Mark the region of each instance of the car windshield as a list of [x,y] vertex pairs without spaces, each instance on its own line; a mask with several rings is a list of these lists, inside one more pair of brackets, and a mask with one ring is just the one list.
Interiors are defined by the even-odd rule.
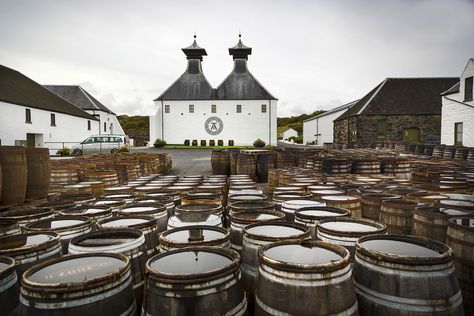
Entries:
[[86,144],[88,143],[92,143],[93,141],[93,137],[91,137],[87,138],[87,139],[82,142]]

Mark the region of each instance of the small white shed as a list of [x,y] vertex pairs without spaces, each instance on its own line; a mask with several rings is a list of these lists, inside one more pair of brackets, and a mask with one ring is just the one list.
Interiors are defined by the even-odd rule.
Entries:
[[282,134],[283,140],[287,140],[291,137],[297,137],[298,135],[297,131],[291,128],[288,129],[284,132]]

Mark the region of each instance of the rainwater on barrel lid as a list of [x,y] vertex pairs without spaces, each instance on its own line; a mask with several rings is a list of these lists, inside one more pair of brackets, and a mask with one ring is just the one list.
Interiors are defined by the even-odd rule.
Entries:
[[281,223],[274,222],[276,223],[262,222],[264,223],[259,223],[250,225],[245,228],[244,231],[250,234],[255,235],[266,237],[286,237],[299,236],[307,232],[308,228],[306,229],[299,225],[281,222]]
[[53,233],[30,233],[24,234],[12,235],[0,238],[0,251],[6,251],[19,249],[32,248],[56,238],[57,238],[57,234]]
[[233,218],[245,220],[259,221],[263,221],[276,219],[281,218],[274,213],[271,213],[263,211],[244,211],[242,212],[238,212],[232,215],[231,217]]
[[131,207],[126,207],[121,209],[122,212],[131,213],[148,212],[152,212],[157,210],[157,208],[156,207],[148,206],[129,206]]
[[57,217],[53,219],[48,219],[35,222],[27,225],[28,228],[33,228],[37,229],[40,228],[44,229],[48,228],[53,229],[58,229],[76,226],[85,224],[89,222],[90,221],[86,218],[81,217],[75,218],[72,216],[67,216],[63,217]]
[[440,206],[439,212],[450,216],[464,216],[472,214],[474,214],[472,211],[465,210],[452,208],[446,207],[447,208],[441,207]]
[[170,242],[175,243],[184,243],[192,241],[193,237],[193,233],[199,235],[199,242],[203,242],[216,240],[227,237],[227,234],[223,230],[214,228],[213,226],[209,227],[204,226],[200,226],[200,229],[194,226],[188,227],[180,228],[169,230],[162,235],[162,239],[163,238]]
[[319,226],[333,231],[348,232],[368,232],[366,233],[378,231],[381,228],[379,228],[372,224],[364,223],[364,220],[357,220],[353,219],[343,220],[345,219],[331,220],[329,219],[319,223]]
[[111,274],[126,266],[127,262],[116,257],[97,254],[96,255],[82,256],[76,256],[64,257],[59,260],[56,260],[33,271],[25,276],[28,281],[41,284],[54,284],[77,283],[81,283]]
[[11,267],[14,265],[14,261],[11,259],[7,257],[0,257],[0,274],[7,269]]
[[383,236],[374,236],[370,238],[362,238],[359,242],[363,248],[401,257],[440,257],[443,251],[434,247],[430,247],[429,244],[414,236],[390,235]]
[[108,220],[100,223],[100,227],[108,228],[112,228],[129,227],[131,226],[143,224],[149,222],[149,220],[154,218],[147,219],[143,217],[119,217],[112,220]]
[[148,264],[151,270],[158,273],[168,275],[187,275],[204,274],[223,269],[233,264],[235,259],[218,251],[213,251],[208,249],[192,248],[193,247],[180,250],[167,252],[159,255],[150,260]]
[[344,257],[332,250],[313,243],[284,243],[282,244],[277,244],[274,246],[269,247],[263,251],[263,255],[268,258],[274,260],[286,263],[308,265],[318,265],[327,264],[332,262],[341,260]]

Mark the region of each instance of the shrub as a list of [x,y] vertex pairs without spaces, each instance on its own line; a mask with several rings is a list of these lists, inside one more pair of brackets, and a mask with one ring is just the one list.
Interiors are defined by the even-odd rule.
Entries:
[[66,147],[65,147],[61,149],[56,152],[57,155],[65,156],[69,156],[71,153],[71,152],[70,148]]
[[266,143],[262,140],[260,139],[256,139],[258,140],[254,141],[253,145],[255,146],[253,147],[261,148],[265,147]]
[[131,150],[128,148],[129,147],[123,146],[119,148],[119,152],[128,152]]
[[296,143],[302,144],[303,142],[303,137],[301,136],[294,136],[290,137],[287,139],[291,141],[292,140]]
[[209,146],[215,146],[215,140],[209,140]]
[[160,147],[164,147],[166,145],[166,141],[163,140],[159,138],[157,139],[156,139],[154,143],[154,147],[158,148]]

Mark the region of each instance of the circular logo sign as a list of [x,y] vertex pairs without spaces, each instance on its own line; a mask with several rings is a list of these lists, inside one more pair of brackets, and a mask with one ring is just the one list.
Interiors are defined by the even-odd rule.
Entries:
[[213,116],[207,119],[204,125],[206,132],[211,135],[217,135],[221,133],[223,129],[223,123],[221,119],[217,117]]

